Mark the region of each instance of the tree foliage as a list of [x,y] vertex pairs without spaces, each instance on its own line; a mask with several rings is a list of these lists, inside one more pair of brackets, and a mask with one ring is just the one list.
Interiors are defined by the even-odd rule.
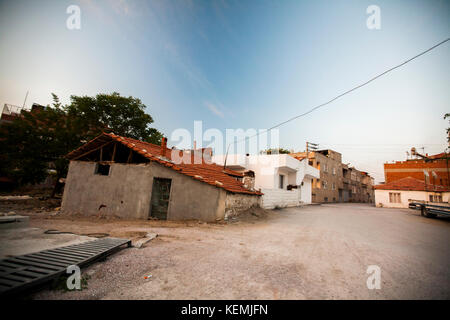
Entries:
[[274,154],[290,154],[291,152],[291,151],[286,149],[280,148],[274,148],[270,149],[267,149],[260,152],[262,154],[269,154],[267,155]]
[[48,174],[48,168],[55,169],[57,178],[63,177],[67,174],[68,161],[63,157],[71,151],[104,132],[112,132],[116,134],[149,142],[159,144],[162,137],[161,132],[149,126],[153,123],[152,117],[144,112],[146,107],[139,99],[132,97],[123,97],[118,93],[100,94],[94,97],[82,96],[71,96],[71,104],[62,106],[57,96],[53,94],[53,105],[35,109],[29,112],[24,112],[11,123],[3,124],[0,128],[0,148],[2,152],[1,158],[0,175],[13,178],[19,185],[42,182]]

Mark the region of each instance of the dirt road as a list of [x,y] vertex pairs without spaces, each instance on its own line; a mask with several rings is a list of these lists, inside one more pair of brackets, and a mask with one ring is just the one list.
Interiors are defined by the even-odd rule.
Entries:
[[[197,224],[153,227],[135,223],[126,223],[129,229],[157,232],[160,236],[142,249],[125,249],[111,257],[84,270],[90,277],[87,289],[79,292],[43,291],[33,296],[37,299],[248,299],[450,299],[450,220],[426,219],[413,210],[377,208],[366,205],[352,204],[325,205],[277,210],[273,218],[254,221],[238,222],[227,225],[219,224],[207,225]],[[378,265],[381,269],[381,289],[369,290],[366,285],[367,277],[366,270],[369,265]],[[34,223],[40,227],[47,227],[54,223],[49,220],[39,220]],[[151,278],[145,281],[144,276],[152,274]]]

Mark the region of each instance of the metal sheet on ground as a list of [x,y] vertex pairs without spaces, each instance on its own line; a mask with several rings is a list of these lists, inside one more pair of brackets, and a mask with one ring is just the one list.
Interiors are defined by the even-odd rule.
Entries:
[[93,261],[103,258],[111,254],[124,245],[131,246],[131,240],[115,238],[103,238],[74,245],[71,245],[4,259],[0,261],[0,296],[7,296],[22,293],[25,291],[57,278],[61,275],[66,273],[67,267],[71,265],[75,265],[82,267]]

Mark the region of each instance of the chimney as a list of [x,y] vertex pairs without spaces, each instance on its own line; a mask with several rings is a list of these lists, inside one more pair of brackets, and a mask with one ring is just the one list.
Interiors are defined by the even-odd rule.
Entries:
[[161,146],[160,155],[164,157],[166,156],[167,142],[167,138],[163,137],[161,140]]

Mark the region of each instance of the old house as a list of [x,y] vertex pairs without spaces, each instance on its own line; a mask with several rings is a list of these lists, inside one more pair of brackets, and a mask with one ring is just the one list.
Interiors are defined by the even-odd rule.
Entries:
[[[226,167],[242,173],[246,176],[251,175],[255,178],[250,180],[252,184],[249,187],[260,190],[263,194],[261,201],[261,206],[269,209],[277,207],[288,207],[311,203],[311,184],[313,179],[319,178],[319,170],[309,165],[307,160],[298,160],[287,154],[279,154],[247,155],[236,154],[227,156]],[[221,155],[213,156],[214,161],[221,164],[225,163],[225,156]]]
[[398,180],[383,184],[377,185],[374,187],[375,191],[375,202],[377,207],[408,208],[409,202],[417,202],[448,203],[450,199],[450,189],[447,187],[439,185],[435,185],[429,184],[422,180],[411,177],[407,177]]
[[153,218],[174,220],[193,219],[208,221],[223,219],[227,215],[236,214],[253,206],[257,206],[262,193],[247,189],[243,183],[243,174],[225,169],[221,166],[202,160],[196,161],[189,155],[183,159],[191,159],[180,163],[173,156],[182,157],[188,155],[185,151],[167,148],[165,137],[160,146],[112,134],[104,133],[67,155],[70,162],[62,204],[62,212],[82,214],[113,216],[131,219],[146,219]]

